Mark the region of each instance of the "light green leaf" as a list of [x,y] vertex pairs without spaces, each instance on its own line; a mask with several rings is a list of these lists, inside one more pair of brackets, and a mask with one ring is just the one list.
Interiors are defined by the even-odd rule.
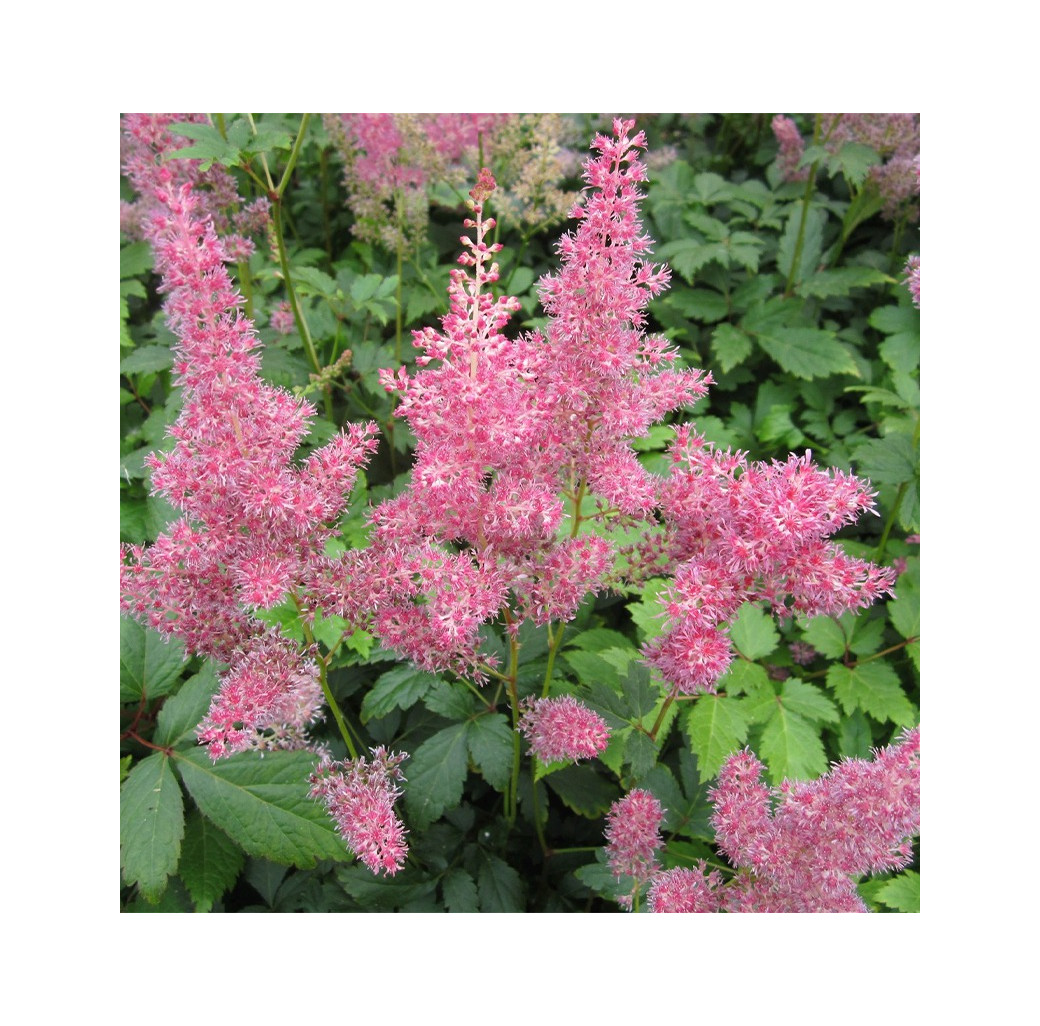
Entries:
[[890,721],[898,725],[912,725],[916,718],[916,712],[901,687],[898,676],[893,668],[883,660],[876,659],[851,668],[840,664],[830,666],[827,675],[827,684],[834,690],[836,697],[847,714],[858,707],[878,721]]
[[841,756],[847,758],[859,758],[866,759],[870,757],[873,740],[869,724],[863,712],[857,709],[843,718],[841,722],[838,734],[838,745]]
[[742,659],[735,659],[726,672],[717,683],[717,688],[726,694],[732,696],[743,694],[754,694],[769,686],[769,680],[767,672],[760,664]]
[[459,723],[443,729],[428,739],[413,752],[407,770],[408,785],[405,790],[405,800],[411,824],[417,829],[425,829],[448,808],[456,807],[461,799],[468,768],[468,723]]
[[249,854],[302,868],[312,868],[318,859],[345,860],[350,856],[323,807],[309,795],[309,777],[317,760],[315,754],[304,751],[273,751],[264,753],[246,752],[213,763],[205,751],[192,749],[173,753],[182,779],[202,813]]
[[790,677],[783,683],[780,699],[784,707],[810,721],[826,723],[838,723],[840,718],[838,711],[834,704],[819,688],[796,677]]
[[711,348],[714,362],[722,372],[727,373],[747,359],[753,348],[752,338],[734,325],[727,323],[716,326],[712,335]]
[[235,883],[245,861],[243,853],[230,838],[197,812],[193,812],[188,818],[178,870],[178,874],[186,885],[198,912],[208,912],[216,901]]
[[774,784],[784,779],[812,779],[826,772],[829,764],[817,728],[798,714],[787,709],[781,701],[763,730],[757,753],[767,765],[770,778]]
[[920,913],[920,875],[912,870],[907,870],[883,884],[875,893],[875,899],[903,913]]
[[743,604],[730,624],[730,637],[737,650],[749,660],[755,661],[770,655],[776,648],[779,641],[779,635],[772,617],[753,603],[748,602]]
[[834,374],[848,374],[860,377],[857,366],[851,355],[838,340],[834,332],[805,327],[778,327],[756,333],[756,340],[763,350],[770,356],[786,371],[798,377],[808,380],[824,377]]
[[703,694],[697,698],[684,716],[684,728],[690,740],[691,751],[696,754],[702,779],[713,777],[717,774],[727,756],[743,747],[747,737],[748,725],[739,700],[722,696]]
[[158,901],[166,888],[168,877],[177,869],[184,829],[184,806],[180,786],[170,766],[170,760],[165,754],[157,752],[140,761],[130,772],[120,791],[120,837],[123,878],[129,884],[137,884],[143,896],[152,903]]
[[847,645],[847,638],[840,624],[833,617],[822,615],[809,620],[804,629],[805,640],[822,655],[830,659],[838,659],[845,656]]

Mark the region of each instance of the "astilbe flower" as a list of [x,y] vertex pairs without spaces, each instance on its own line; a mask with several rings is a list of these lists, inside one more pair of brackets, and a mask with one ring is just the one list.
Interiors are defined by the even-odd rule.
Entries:
[[240,197],[235,179],[226,169],[215,163],[203,171],[203,160],[176,156],[176,151],[190,146],[190,139],[173,134],[172,126],[179,123],[207,124],[206,115],[199,113],[127,113],[121,119],[121,163],[124,173],[139,195],[133,202],[121,202],[121,230],[130,239],[149,239],[153,217],[164,213],[165,204],[156,197],[156,189],[185,185],[193,187],[199,220],[211,219],[215,232],[223,238],[225,258],[233,262],[248,259],[255,247],[250,236],[262,234],[270,220],[269,202],[264,196],[248,204]]
[[796,641],[789,644],[789,650],[792,660],[799,665],[806,666],[810,665],[819,654],[813,646],[809,643]]
[[906,731],[896,743],[875,753],[873,761],[852,758],[835,765],[829,773],[810,783],[785,781],[772,791],[762,781],[762,765],[750,750],[737,753],[727,759],[709,796],[715,806],[712,821],[718,845],[736,868],[743,870],[726,886],[725,905],[730,912],[862,912],[868,909],[856,891],[855,876],[904,868],[912,859],[911,840],[920,830],[920,731],[916,728]]
[[770,464],[748,462],[744,453],[720,452],[685,426],[678,429],[671,451],[674,472],[660,490],[662,518],[668,533],[673,578],[664,594],[667,630],[644,649],[645,657],[682,693],[711,692],[734,657],[725,626],[745,601],[768,600],[777,616],[835,614],[868,606],[893,588],[893,571],[849,556],[827,538],[875,507],[868,483],[839,471],[822,472],[811,461],[811,453]]
[[782,175],[785,181],[804,181],[808,178],[809,168],[799,166],[804,150],[804,141],[795,122],[791,118],[778,114],[772,119],[771,126],[774,135],[779,145],[778,164]]
[[354,232],[359,239],[379,243],[392,250],[411,248],[424,237],[428,218],[427,186],[438,181],[462,182],[462,163],[475,167],[478,144],[482,135],[511,119],[509,114],[420,114],[356,113],[325,115],[324,125],[344,162],[344,182],[355,219]]
[[361,757],[345,762],[337,762],[324,757],[311,776],[311,796],[321,800],[348,847],[373,873],[394,876],[403,865],[407,854],[406,831],[394,811],[394,804],[403,792],[396,784],[405,780],[399,765],[408,757],[403,753],[391,753],[382,747],[371,750],[371,760]]
[[914,306],[920,309],[920,257],[917,255],[911,255],[908,259],[905,266],[905,276],[904,281],[910,293]]
[[121,609],[166,636],[179,636],[189,651],[230,664],[202,732],[214,758],[260,744],[262,734],[276,747],[303,741],[304,727],[316,717],[319,703],[313,688],[313,661],[253,615],[254,609],[270,607],[290,593],[307,602],[304,586],[310,563],[322,553],[359,469],[374,447],[372,425],[352,426],[298,465],[292,459],[314,413],[313,407],[259,378],[258,342],[252,323],[239,312],[242,301],[225,268],[225,250],[210,221],[198,220],[199,204],[190,185],[176,185],[170,168],[160,167],[154,197],[166,212],[153,217],[149,231],[163,288],[168,322],[177,338],[175,372],[184,392],[183,409],[168,434],[175,443],[167,454],[149,456],[153,488],[183,513],[149,547],[127,546],[122,550]]
[[557,698],[525,699],[521,704],[522,713],[517,728],[529,742],[529,752],[545,763],[563,760],[576,760],[594,757],[606,748],[609,737],[609,729],[602,717],[569,694]]
[[[461,238],[465,249],[449,285],[450,309],[440,326],[413,333],[419,353],[416,374],[383,372],[384,385],[398,395],[397,414],[407,420],[417,440],[410,487],[374,509],[371,550],[328,563],[322,593],[334,611],[351,618],[372,610],[369,628],[387,645],[429,669],[449,668],[480,679],[489,658],[480,652],[479,627],[502,613],[514,628],[525,618],[539,624],[572,618],[584,596],[604,584],[615,560],[615,546],[605,537],[565,532],[564,509],[593,494],[603,515],[651,516],[658,482],[639,464],[630,442],[669,411],[693,401],[707,389],[702,372],[669,369],[676,355],[663,339],[646,337],[644,307],[667,284],[668,272],[645,262],[650,244],[638,218],[639,185],[647,174],[636,156],[644,135],[629,136],[633,123],[617,121],[613,138],[598,136],[584,174],[590,188],[583,204],[572,212],[582,223],[560,241],[561,271],[542,280],[542,299],[550,318],[545,331],[509,339],[504,330],[519,304],[513,297],[494,298],[488,288],[499,276],[493,258],[501,246],[486,241],[496,222],[483,214],[496,183],[485,168],[471,194],[473,215],[465,224],[475,235]],[[453,575],[444,587],[426,569]]]
[[634,896],[654,874],[659,865],[656,853],[664,844],[659,829],[665,813],[658,799],[648,790],[636,788],[611,805],[607,818],[607,825],[605,830],[607,865],[619,880],[623,875],[633,879],[632,892],[618,899],[622,907],[631,907]]
[[653,876],[647,900],[648,911],[652,913],[716,913],[721,910],[722,892],[722,876],[717,870],[706,872],[706,863],[702,860],[697,870],[681,867],[659,872]]

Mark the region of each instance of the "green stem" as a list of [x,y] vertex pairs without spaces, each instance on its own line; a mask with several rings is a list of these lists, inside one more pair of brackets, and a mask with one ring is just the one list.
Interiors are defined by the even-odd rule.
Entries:
[[799,269],[804,245],[809,209],[812,198],[815,180],[819,165],[819,160],[813,162],[810,168],[802,201],[801,217],[791,267],[789,271],[784,293],[785,297],[792,295],[795,280]]
[[306,112],[302,117],[299,129],[288,161],[276,191],[279,199],[283,196],[300,154],[310,115]]
[[312,338],[297,297],[289,265],[283,229],[280,198],[276,198],[271,207],[272,216],[282,273],[295,321],[309,358],[317,373],[321,373],[322,365],[318,358]]
[[[509,641],[510,651],[509,674],[507,678],[507,687],[512,714],[513,728],[513,764],[506,799],[506,819],[511,828],[515,823],[517,811],[518,788],[521,762],[521,751],[520,734],[517,729],[520,716],[517,684],[519,645],[514,635],[510,634]],[[512,618],[507,608],[505,614],[507,625],[512,623]]]
[[652,741],[656,742],[657,738],[657,734],[664,720],[666,714],[671,705],[675,700],[678,694],[678,685],[676,685],[667,696],[659,714],[649,734]]

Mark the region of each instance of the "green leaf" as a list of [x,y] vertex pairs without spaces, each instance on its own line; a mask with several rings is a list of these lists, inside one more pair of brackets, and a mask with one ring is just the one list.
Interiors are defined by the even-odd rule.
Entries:
[[828,762],[817,728],[798,714],[787,709],[781,700],[763,730],[758,747],[758,753],[768,767],[769,775],[774,784],[784,779],[814,779],[828,770]]
[[877,189],[869,186],[854,196],[844,214],[842,228],[842,239],[847,240],[855,229],[862,223],[881,211],[883,202]]
[[153,257],[151,245],[146,241],[138,241],[120,248],[120,278],[123,279],[136,277],[152,269],[153,265]]
[[593,765],[575,765],[559,771],[545,778],[546,785],[557,794],[567,807],[576,813],[587,818],[595,819],[604,815],[617,796],[616,788],[595,770]]
[[839,659],[845,656],[847,648],[847,639],[844,631],[841,626],[834,618],[824,615],[812,618],[804,627],[805,640],[822,655],[830,659]]
[[704,694],[697,698],[684,716],[684,729],[689,737],[691,750],[696,755],[702,780],[716,776],[727,756],[743,747],[747,737],[748,725],[739,700],[723,696]]
[[461,723],[445,728],[429,738],[413,752],[407,768],[408,785],[405,791],[405,799],[410,821],[416,829],[425,829],[446,810],[459,804],[467,774],[468,762],[468,723]]
[[841,148],[829,161],[830,169],[834,171],[840,171],[852,187],[858,189],[865,179],[871,167],[881,163],[881,158],[875,150],[864,144],[856,142],[847,142]]
[[467,740],[470,755],[485,778],[497,791],[504,792],[509,781],[512,769],[514,734],[505,716],[499,712],[480,716],[470,722]]
[[879,355],[896,373],[911,374],[918,368],[920,361],[920,339],[917,334],[899,333],[888,337],[879,347]]
[[309,778],[317,757],[307,751],[274,751],[262,753],[246,752],[213,763],[205,751],[191,749],[174,754],[181,777],[202,813],[249,854],[302,868],[312,868],[318,859],[345,860],[349,855],[322,806],[309,796]]
[[615,688],[620,685],[620,677],[616,668],[599,654],[591,651],[564,651],[563,659],[574,671],[579,681],[585,684],[592,684],[598,682],[605,683]]
[[757,332],[755,338],[760,347],[786,371],[797,377],[809,380],[836,374],[847,374],[859,376],[859,370],[851,355],[838,340],[834,332],[815,328],[799,327],[777,327]]
[[474,695],[465,685],[450,683],[439,679],[431,684],[424,698],[424,703],[430,711],[450,719],[466,719],[472,715],[474,710]]
[[662,631],[664,607],[661,595],[669,587],[669,581],[659,578],[653,578],[644,584],[640,598],[628,604],[628,612],[641,634],[641,640],[655,636]]
[[753,694],[769,686],[768,674],[764,667],[757,663],[749,662],[745,659],[735,659],[726,672],[718,681],[717,688],[726,694],[732,696],[743,694]]
[[623,683],[623,691],[626,702],[633,718],[640,720],[654,710],[659,698],[658,689],[651,685],[649,668],[643,663],[634,662],[629,666],[627,675]]
[[887,881],[875,893],[875,899],[903,913],[920,913],[920,875],[910,869]]
[[875,309],[867,320],[870,326],[883,333],[889,335],[905,333],[919,336],[920,322],[920,312],[911,306],[890,305]]
[[173,366],[174,359],[172,351],[164,346],[153,346],[138,347],[120,362],[120,372],[128,375],[132,374],[153,373],[169,369]]
[[811,275],[794,290],[798,295],[823,299],[835,297],[847,297],[854,288],[865,288],[890,281],[888,275],[872,267],[845,267],[818,271]]
[[819,688],[796,677],[792,677],[783,682],[781,693],[781,703],[787,709],[810,721],[826,723],[837,723],[840,719],[839,713],[833,702]]
[[477,878],[480,907],[480,912],[524,912],[524,889],[522,880],[518,872],[497,856],[484,852]]
[[872,483],[898,485],[914,480],[918,470],[918,455],[911,439],[902,433],[892,433],[881,439],[872,439],[856,447],[852,453],[857,475],[869,478]]
[[629,764],[632,774],[636,779],[640,779],[653,769],[657,758],[657,747],[648,735],[640,730],[632,730],[625,739],[624,750],[624,761]]
[[566,646],[571,646],[586,651],[595,652],[610,648],[631,648],[631,642],[626,636],[617,631],[605,628],[594,628],[575,635],[572,639],[566,642]]
[[180,786],[165,754],[157,752],[145,758],[132,769],[122,786],[120,794],[120,837],[123,878],[129,884],[137,884],[142,895],[152,903],[157,902],[165,890],[168,878],[177,868],[184,831],[184,805]]
[[870,757],[873,741],[870,726],[864,714],[857,709],[842,719],[838,734],[838,743],[840,755],[845,758],[859,758],[866,759]]
[[[810,206],[806,218],[798,267],[793,276],[793,281],[800,282],[806,279],[820,263],[823,247],[823,233],[827,218],[826,212],[818,207]],[[791,278],[791,270],[795,255],[799,235],[802,230],[802,213],[804,201],[800,200],[793,204],[777,251],[777,266],[785,278]]]
[[236,881],[245,861],[243,853],[229,837],[196,812],[192,812],[188,819],[177,873],[186,885],[198,912],[208,912],[214,904]]
[[168,693],[179,678],[184,666],[184,651],[182,643],[176,637],[165,643],[158,633],[124,617],[120,622],[120,700],[127,703],[137,701],[143,696],[152,699]]
[[218,665],[208,660],[202,670],[190,678],[182,685],[177,694],[167,700],[159,712],[153,742],[164,748],[194,747],[196,743],[195,729],[206,715],[220,684]]
[[730,637],[737,650],[749,660],[755,661],[770,655],[776,648],[779,641],[779,635],[772,617],[753,603],[747,602],[741,606],[730,625]]
[[688,318],[705,323],[713,323],[726,317],[729,311],[729,305],[725,296],[718,292],[710,289],[688,288],[680,288],[668,294],[668,303]]
[[470,875],[459,867],[448,871],[441,881],[441,885],[444,904],[449,913],[471,913],[479,911],[477,887]]
[[431,686],[440,681],[437,676],[427,672],[416,670],[409,666],[399,666],[381,675],[363,699],[361,711],[362,724],[385,716],[396,708],[408,709],[424,698]]
[[732,324],[725,323],[717,326],[712,335],[711,348],[714,362],[722,372],[727,373],[737,366],[744,362],[751,353],[753,348],[753,343],[751,337]]
[[901,687],[898,676],[893,668],[884,660],[876,659],[851,668],[840,664],[831,666],[827,674],[827,685],[833,689],[838,700],[847,714],[855,709],[861,709],[878,721],[890,721],[898,725],[912,725],[916,718],[916,712]]
[[896,598],[888,603],[886,607],[892,624],[902,637],[907,639],[920,637],[920,603],[919,594],[916,589],[901,581],[898,586]]

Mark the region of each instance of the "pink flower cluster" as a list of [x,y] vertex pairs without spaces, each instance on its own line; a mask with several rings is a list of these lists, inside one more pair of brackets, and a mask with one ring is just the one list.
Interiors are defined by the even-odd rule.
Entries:
[[282,711],[295,710],[286,727],[294,738],[316,714],[317,702],[305,656],[297,652],[297,669],[286,643],[250,613],[252,609],[272,606],[291,593],[305,599],[304,583],[344,505],[358,470],[374,447],[372,425],[352,426],[297,466],[292,457],[304,436],[314,408],[259,378],[258,342],[252,324],[240,312],[241,299],[225,269],[225,251],[210,222],[199,220],[199,203],[190,185],[176,186],[171,168],[159,167],[153,197],[166,213],[153,215],[149,233],[167,296],[165,308],[171,329],[177,336],[175,370],[184,392],[183,411],[168,433],[176,443],[166,455],[149,457],[154,489],[184,513],[149,547],[124,547],[121,574],[121,608],[165,636],[179,636],[190,651],[231,664],[203,731],[214,757],[257,745],[256,730],[274,728]]
[[[150,238],[152,218],[164,213],[164,204],[156,198],[155,190],[168,184],[191,185],[197,202],[199,220],[210,219],[223,242],[226,259],[233,262],[248,259],[255,247],[251,237],[265,231],[270,215],[268,201],[264,196],[246,205],[239,195],[235,180],[226,169],[215,163],[203,172],[201,160],[174,156],[175,151],[190,146],[190,140],[171,132],[171,126],[179,123],[206,124],[205,114],[189,113],[131,114],[122,117],[121,161],[125,175],[139,195],[134,202],[121,202],[121,230],[130,239]],[[160,168],[173,176],[160,175]]]
[[827,538],[874,507],[870,485],[840,471],[821,472],[811,461],[810,454],[770,464],[748,462],[744,453],[720,452],[685,426],[678,429],[671,451],[673,474],[661,489],[661,513],[667,529],[674,575],[664,595],[668,629],[647,647],[647,660],[684,694],[711,690],[732,661],[732,650],[725,626],[745,601],[767,600],[778,616],[833,614],[868,606],[894,586],[892,571],[849,556]]
[[731,756],[724,765],[711,796],[714,805],[713,824],[719,846],[735,866],[743,870],[727,885],[726,907],[731,911],[800,912],[860,912],[868,910],[856,891],[855,876],[904,868],[912,859],[911,840],[920,830],[920,731],[916,728],[905,733],[897,743],[875,753],[874,761],[851,759],[838,763],[827,775],[810,782],[785,782],[772,791],[761,781],[763,766],[749,750]]
[[920,256],[913,255],[908,258],[905,268],[905,276],[904,281],[910,293],[914,306],[920,308]]
[[778,114],[772,119],[771,126],[774,135],[779,145],[778,164],[785,181],[805,181],[808,176],[809,167],[798,167],[804,151],[804,141],[795,123],[791,118]]
[[624,907],[631,907],[633,895],[638,892],[655,873],[659,865],[656,852],[665,844],[658,832],[665,813],[659,801],[650,791],[636,788],[613,804],[608,814],[605,832],[607,864],[616,877],[628,876],[633,879],[633,894],[618,899]]
[[403,866],[407,854],[406,831],[394,811],[394,804],[402,793],[397,784],[405,779],[399,765],[408,757],[402,753],[390,753],[382,747],[371,750],[371,762],[362,757],[343,763],[324,758],[311,777],[311,796],[321,800],[348,847],[374,873],[393,875]]
[[633,892],[618,899],[627,908],[640,888],[649,882],[648,908],[653,912],[868,912],[856,889],[856,877],[904,868],[912,859],[911,840],[920,830],[920,731],[906,730],[897,743],[876,752],[874,760],[846,759],[816,781],[785,782],[771,790],[762,781],[763,764],[748,750],[731,755],[722,767],[717,786],[708,793],[714,807],[712,820],[718,846],[738,871],[728,880],[702,862],[697,870],[685,868],[659,870],[656,852],[663,844],[658,831],[663,814],[658,800],[646,790],[634,790],[613,805],[607,819],[607,861],[614,874],[634,877]]
[[594,757],[606,748],[609,737],[609,730],[603,718],[569,694],[557,698],[525,699],[521,706],[523,711],[517,728],[530,743],[530,752],[544,763],[562,760],[575,760]]

